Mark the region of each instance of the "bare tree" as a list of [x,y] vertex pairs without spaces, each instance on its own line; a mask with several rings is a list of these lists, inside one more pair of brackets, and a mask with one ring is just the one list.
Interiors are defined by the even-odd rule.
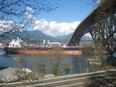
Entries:
[[30,23],[32,23],[35,18],[33,15],[39,14],[44,11],[47,12],[49,12],[56,9],[57,8],[55,4],[56,3],[52,4],[46,0],[0,0],[0,37],[2,37],[6,34],[8,34],[8,33],[13,31],[22,29],[27,25]]

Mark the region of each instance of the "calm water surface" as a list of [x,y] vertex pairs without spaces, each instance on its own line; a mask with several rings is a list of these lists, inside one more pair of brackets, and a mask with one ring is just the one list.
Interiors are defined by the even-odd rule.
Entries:
[[77,56],[71,55],[73,56],[65,55],[20,55],[22,54],[18,55],[10,55],[0,54],[0,67],[25,67],[30,69],[35,72],[47,74],[51,74],[52,73],[56,75],[60,75],[71,74],[75,73],[86,72],[86,71],[88,67],[87,61],[89,57],[83,56]]

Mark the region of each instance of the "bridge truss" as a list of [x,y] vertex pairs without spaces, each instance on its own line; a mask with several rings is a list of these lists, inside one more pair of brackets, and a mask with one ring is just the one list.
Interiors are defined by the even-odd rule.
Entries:
[[110,53],[112,53],[116,52],[116,37],[115,39],[116,35],[116,0],[104,0],[104,2],[102,3],[90,13],[90,15],[86,17],[76,29],[71,39],[68,44],[69,45],[79,45],[81,37],[85,34],[88,33],[90,33],[95,43],[96,47],[98,47],[100,45]]

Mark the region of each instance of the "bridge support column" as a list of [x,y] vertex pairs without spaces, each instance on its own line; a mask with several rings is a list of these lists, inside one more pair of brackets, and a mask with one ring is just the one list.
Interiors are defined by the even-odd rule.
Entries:
[[116,33],[116,14],[115,14],[113,15],[112,15],[106,19],[100,21],[96,23],[90,27],[90,34],[91,34],[94,41],[96,45],[96,47],[99,47],[100,43],[101,44],[103,45],[101,46],[107,50],[112,53],[113,52],[116,50],[115,47],[116,49],[116,41],[113,37],[113,34]]

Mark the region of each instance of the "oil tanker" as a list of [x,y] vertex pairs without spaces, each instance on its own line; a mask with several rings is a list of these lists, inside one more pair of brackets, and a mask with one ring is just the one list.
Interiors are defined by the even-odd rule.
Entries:
[[41,54],[39,55],[48,54],[53,54],[54,56],[54,54],[69,55],[82,55],[82,52],[80,47],[76,46],[60,46],[62,45],[58,42],[50,42],[46,45],[42,44],[40,45],[34,44],[36,45],[32,44],[27,44],[29,43],[21,45],[22,40],[19,38],[15,39],[12,39],[12,40],[7,47],[4,47],[4,51],[5,49],[6,53],[11,54],[32,54],[30,55],[38,54],[36,55]]
[[72,47],[73,46],[69,46],[67,47],[16,47],[18,48],[10,47],[6,47],[3,49],[7,52],[5,53],[12,54],[32,54],[30,55],[38,54],[36,55],[40,54],[38,55],[49,54],[54,54],[69,55],[82,55],[82,48],[74,46]]

